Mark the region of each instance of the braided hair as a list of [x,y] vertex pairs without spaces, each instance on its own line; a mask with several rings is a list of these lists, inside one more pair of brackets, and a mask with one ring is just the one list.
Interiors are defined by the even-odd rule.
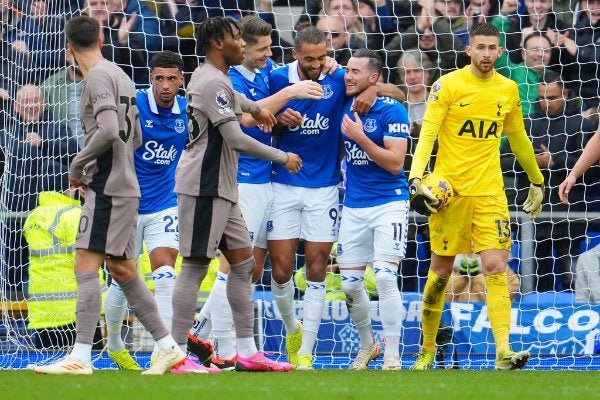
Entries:
[[239,28],[235,20],[219,16],[218,16],[206,19],[198,28],[196,34],[196,49],[198,54],[206,54],[206,52],[210,47],[211,42],[223,41],[227,33],[231,35],[232,37],[235,36],[234,27],[239,31]]

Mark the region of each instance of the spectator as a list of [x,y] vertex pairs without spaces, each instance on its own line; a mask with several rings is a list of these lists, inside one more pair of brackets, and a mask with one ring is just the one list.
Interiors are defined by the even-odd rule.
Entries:
[[[533,32],[523,40],[523,48],[521,52],[522,61],[516,64],[512,62],[505,51],[496,63],[497,72],[513,80],[518,84],[523,116],[527,116],[532,113],[538,96],[537,85],[541,78],[544,71],[550,64],[552,48],[552,44],[546,35],[541,32]],[[492,24],[498,26],[498,19],[493,19]],[[501,35],[501,46],[503,46]]]
[[[509,25],[507,29],[498,29],[506,34],[506,50],[510,59],[514,63],[519,63],[521,60],[520,49],[521,49],[525,38],[534,32],[541,32],[545,33],[550,30],[554,30],[564,32],[570,27],[557,18],[555,14],[551,11],[552,5],[552,0],[525,0],[526,11],[522,15],[517,13],[518,1],[514,0],[506,0],[502,5],[499,17],[504,20]],[[558,58],[552,60],[552,64],[558,63]]]
[[[75,253],[74,245],[78,229],[81,210],[77,189],[66,189],[64,193],[61,192],[62,187],[56,187],[54,191],[40,192],[38,200],[39,204],[28,216],[23,227],[23,234],[29,246],[28,328],[35,332],[35,347],[39,349],[64,349],[73,345],[75,340],[75,316],[77,285],[73,268]],[[101,331],[97,327],[94,339],[94,349],[101,350],[103,346]]]
[[293,61],[291,50],[293,46],[292,44],[281,38],[281,37],[275,23],[275,16],[273,12],[273,0],[260,0],[259,7],[259,17],[270,24],[272,28],[271,35],[272,47],[271,45],[272,54],[271,58],[279,63],[285,64]]
[[[574,165],[582,151],[584,143],[595,133],[596,125],[582,118],[577,100],[568,98],[568,92],[558,74],[547,70],[537,87],[539,102],[536,111],[526,121],[526,127],[530,135],[536,154],[536,161],[542,172],[549,188],[544,203],[548,205],[549,212],[571,211],[586,211],[583,186],[576,186],[571,192],[570,197],[571,205],[567,206],[560,202],[556,188],[565,178],[568,172]],[[536,224],[536,240],[537,282],[536,291],[549,291],[557,289],[554,284],[556,274],[562,283],[562,289],[569,290],[573,288],[572,274],[574,261],[579,252],[579,243],[585,232],[586,224],[566,221],[541,221]],[[503,154],[502,161],[504,170],[515,170],[516,174],[518,193],[516,203],[523,201],[529,186],[521,168],[509,154]]]
[[569,88],[583,98],[584,117],[598,120],[598,110],[600,91],[598,64],[600,60],[600,0],[581,0],[581,10],[577,15],[577,19],[573,28],[574,32],[549,31],[548,35],[555,44],[561,48],[565,57],[561,60],[563,65],[567,66],[563,71],[563,78]]
[[7,129],[4,146],[7,152],[6,157],[7,170],[11,172],[5,177],[5,188],[10,192],[12,197],[7,206],[12,211],[31,211],[36,205],[37,195],[41,188],[42,179],[55,173],[57,180],[66,179],[66,169],[77,148],[75,142],[69,139],[70,135],[67,127],[53,119],[41,90],[37,86],[28,84],[20,88],[17,92],[13,107],[15,112],[14,118],[9,119]]
[[[469,254],[471,255],[462,254],[455,257],[454,268],[450,280],[446,289],[446,302],[481,302],[486,301],[486,285],[485,278],[481,270],[481,260],[479,254]],[[507,275],[509,294],[512,301],[519,293],[520,284],[520,280],[517,274],[507,265]]]
[[120,0],[89,0],[85,0],[85,5],[84,12],[96,20],[100,23],[100,35],[102,42],[101,50],[104,57],[118,65],[127,75],[131,77],[137,85],[148,85],[147,52],[144,46],[144,42],[138,39],[142,38],[138,35],[129,35],[137,18],[134,13],[128,20],[123,13]]
[[358,0],[323,0],[323,7],[319,15],[319,19],[323,16],[333,16],[339,19],[343,24],[350,36],[349,43],[350,48],[357,49],[366,46],[366,33],[358,12]]
[[431,73],[434,67],[430,59],[417,49],[413,49],[404,52],[398,61],[397,68],[399,79],[396,83],[404,87],[406,94],[406,102],[410,120],[414,128],[414,124],[420,125],[425,111],[427,99],[431,82]]
[[69,127],[69,131],[73,139],[77,141],[78,145],[78,149],[82,149],[85,145],[83,128],[81,122],[79,108],[79,101],[84,84],[83,80],[83,76],[79,67],[75,62],[73,56],[70,52],[65,50],[64,55],[66,66],[62,68],[45,80],[40,87],[45,97],[48,101],[49,110],[56,120]]
[[[42,181],[53,181],[53,185],[64,186],[67,179],[67,166],[76,149],[76,143],[69,140],[68,128],[53,119],[47,109],[47,105],[39,88],[33,85],[25,85],[17,91],[13,106],[14,114],[8,119],[5,133],[0,138],[0,148],[4,150],[5,168],[2,184],[2,193],[3,203],[8,211],[17,212],[28,212],[35,208],[38,194],[42,189]],[[4,229],[4,240],[2,244],[4,261],[7,265],[7,280],[8,288],[3,288],[9,295],[26,290],[23,284],[27,281],[28,253],[27,245],[22,235],[22,220],[16,216],[7,220]]]
[[469,60],[464,51],[464,46],[460,40],[456,40],[451,33],[449,24],[441,19],[439,20],[433,16],[435,12],[431,9],[428,0],[419,0],[421,5],[421,11],[415,18],[415,24],[392,40],[385,48],[387,52],[387,66],[393,68],[397,64],[402,52],[411,49],[418,49],[426,54],[437,70],[433,73],[431,78],[435,79],[440,75],[462,67],[468,64]]
[[576,264],[575,293],[575,300],[578,302],[585,303],[600,302],[600,245],[596,245],[596,246],[580,254]]
[[0,19],[2,26],[2,41],[8,44],[13,51],[16,58],[12,60],[16,65],[23,66],[25,74],[21,81],[25,82],[40,83],[57,64],[57,60],[53,56],[52,48],[58,48],[57,44],[49,40],[49,36],[35,20],[22,11],[14,0],[3,0],[0,4]]
[[352,54],[349,45],[350,34],[346,30],[343,21],[334,16],[326,16],[319,18],[316,27],[325,33],[327,45],[327,52],[328,56],[334,58],[338,64],[345,66]]

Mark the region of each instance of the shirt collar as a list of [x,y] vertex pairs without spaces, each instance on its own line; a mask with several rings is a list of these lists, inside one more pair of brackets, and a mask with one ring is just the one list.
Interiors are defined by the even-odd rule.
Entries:
[[[152,87],[146,88],[150,109],[153,113],[158,115],[159,113],[158,108],[152,89]],[[174,114],[181,114],[181,112],[178,101],[177,102],[177,97],[175,97],[173,105],[170,111]]]
[[[302,80],[299,75],[298,70],[298,62],[297,60],[287,65],[289,66],[288,77],[289,82],[293,84],[294,83],[300,82]],[[325,74],[321,74],[317,80],[320,81],[324,79],[325,78]]]
[[260,70],[255,68],[252,72],[242,65],[236,65],[232,67],[248,80],[252,82],[254,82],[256,75],[260,73]]

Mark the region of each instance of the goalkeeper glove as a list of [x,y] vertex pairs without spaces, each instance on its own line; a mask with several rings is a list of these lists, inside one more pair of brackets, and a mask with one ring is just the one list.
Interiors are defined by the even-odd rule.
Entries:
[[435,195],[425,186],[421,184],[421,179],[415,178],[410,181],[409,191],[411,207],[420,214],[425,216],[429,216],[432,214],[437,213],[437,206],[439,205],[439,201]]
[[523,211],[530,214],[530,217],[533,221],[540,213],[542,208],[542,204],[544,197],[544,188],[543,184],[537,184],[531,183],[527,197],[523,204]]

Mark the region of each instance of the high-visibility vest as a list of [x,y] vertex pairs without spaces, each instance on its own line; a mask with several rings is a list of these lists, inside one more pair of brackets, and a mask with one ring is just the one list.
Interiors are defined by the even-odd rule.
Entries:
[[28,325],[29,329],[37,329],[58,327],[75,323],[75,309],[77,294],[77,284],[74,273],[75,248],[74,247],[79,224],[81,209],[80,202],[57,192],[40,192],[39,197],[39,206],[32,211],[26,220],[23,229],[23,234],[29,247]]

